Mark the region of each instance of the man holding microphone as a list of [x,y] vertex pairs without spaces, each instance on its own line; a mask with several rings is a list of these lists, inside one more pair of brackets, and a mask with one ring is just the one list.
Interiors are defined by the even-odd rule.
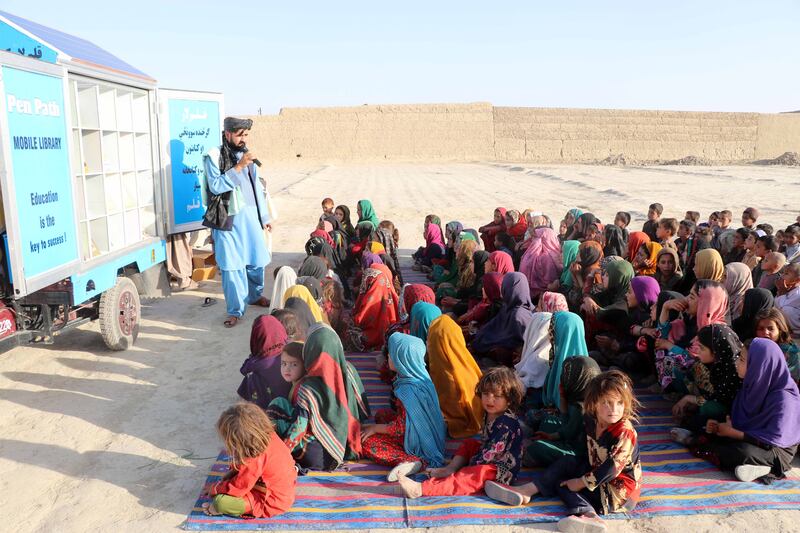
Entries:
[[261,165],[256,156],[248,151],[246,144],[253,120],[226,117],[223,124],[224,128],[222,144],[219,148],[212,148],[204,156],[205,175],[209,194],[216,195],[229,193],[227,222],[223,228],[211,228],[217,264],[222,272],[222,282],[228,316],[224,323],[225,327],[233,327],[243,315],[247,304],[254,304],[264,307],[269,306],[269,301],[262,294],[264,286],[264,267],[270,263],[271,255],[266,245],[264,228],[271,231],[271,220],[265,201],[265,195],[256,167]]

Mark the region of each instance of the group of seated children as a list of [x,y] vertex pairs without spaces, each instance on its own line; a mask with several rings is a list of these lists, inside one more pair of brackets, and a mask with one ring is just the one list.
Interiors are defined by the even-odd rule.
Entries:
[[[570,515],[558,524],[561,531],[603,531],[606,527],[599,515],[633,510],[640,497],[642,474],[635,424],[638,404],[632,387],[647,386],[674,402],[671,438],[743,481],[772,482],[785,476],[800,444],[800,349],[800,220],[775,235],[770,224],[757,224],[758,209],[744,209],[741,229],[731,227],[731,211],[715,212],[702,224],[697,212],[687,211],[683,220],[662,217],[662,205],[652,204],[642,231],[629,231],[630,215],[620,211],[610,225],[579,209],[569,210],[557,229],[544,213],[496,208],[493,221],[476,231],[429,214],[424,221],[424,244],[413,255],[414,269],[427,273],[431,283],[403,284],[397,252],[400,234],[391,221],[380,220],[368,199],[357,202],[358,223],[352,224],[348,207],[325,199],[320,220],[305,246],[307,256],[297,271],[286,265],[275,271],[271,313],[255,320],[239,395],[248,402],[228,409],[217,427],[231,457],[231,472],[211,489],[208,512],[234,515],[275,516],[292,506],[294,477],[309,470],[334,470],[348,460],[367,459],[392,468],[387,477],[405,497],[482,494],[509,505],[524,505],[537,495],[562,498]],[[376,362],[381,378],[392,385],[391,407],[372,414],[358,372],[345,358],[345,350],[377,350]],[[517,480],[521,466],[544,468],[532,481]],[[463,439],[453,457],[446,458],[445,440]],[[410,477],[421,472],[428,477],[422,483]]]

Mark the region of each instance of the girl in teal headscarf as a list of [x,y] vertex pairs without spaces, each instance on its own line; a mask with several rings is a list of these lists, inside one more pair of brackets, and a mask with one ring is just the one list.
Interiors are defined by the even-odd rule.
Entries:
[[431,324],[435,319],[442,315],[440,308],[433,304],[421,301],[414,304],[410,313],[410,333],[427,344],[428,331]]
[[387,476],[388,481],[396,481],[399,474],[408,475],[415,473],[428,466],[437,467],[444,465],[444,454],[446,427],[435,388],[425,367],[426,344],[417,337],[401,333],[394,333],[389,337],[388,348],[390,365],[397,374],[393,384],[398,414],[378,413],[375,418],[385,423],[366,426],[362,429],[363,441],[363,455],[383,465],[396,467]]
[[547,375],[542,393],[544,405],[559,407],[561,403],[561,396],[559,388],[564,361],[570,356],[588,356],[588,350],[585,339],[585,332],[583,322],[580,316],[571,312],[560,311],[553,314],[551,321],[551,327],[553,331],[553,342],[551,347],[550,368]]
[[374,209],[370,200],[363,199],[363,200],[358,201],[357,206],[359,217],[358,223],[367,221],[371,222],[374,228],[377,229],[379,225],[380,221]]
[[560,284],[562,287],[571,288],[573,281],[572,274],[570,270],[571,265],[577,258],[580,242],[576,240],[570,240],[562,242],[562,251],[563,269],[560,278]]

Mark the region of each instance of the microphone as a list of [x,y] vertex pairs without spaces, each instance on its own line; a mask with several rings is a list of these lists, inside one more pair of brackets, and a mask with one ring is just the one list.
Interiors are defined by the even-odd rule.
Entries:
[[[262,163],[257,159],[253,159],[252,161],[256,166],[261,167],[262,165]],[[242,150],[243,153],[247,153],[249,150],[245,145]]]

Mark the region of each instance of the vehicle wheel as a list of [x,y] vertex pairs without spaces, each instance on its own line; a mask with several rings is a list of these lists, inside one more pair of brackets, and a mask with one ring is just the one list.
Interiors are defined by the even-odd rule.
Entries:
[[126,350],[133,345],[138,335],[140,314],[141,310],[139,294],[133,282],[128,277],[118,277],[115,286],[103,293],[100,298],[99,311],[100,328],[103,339],[108,348],[118,351]]

